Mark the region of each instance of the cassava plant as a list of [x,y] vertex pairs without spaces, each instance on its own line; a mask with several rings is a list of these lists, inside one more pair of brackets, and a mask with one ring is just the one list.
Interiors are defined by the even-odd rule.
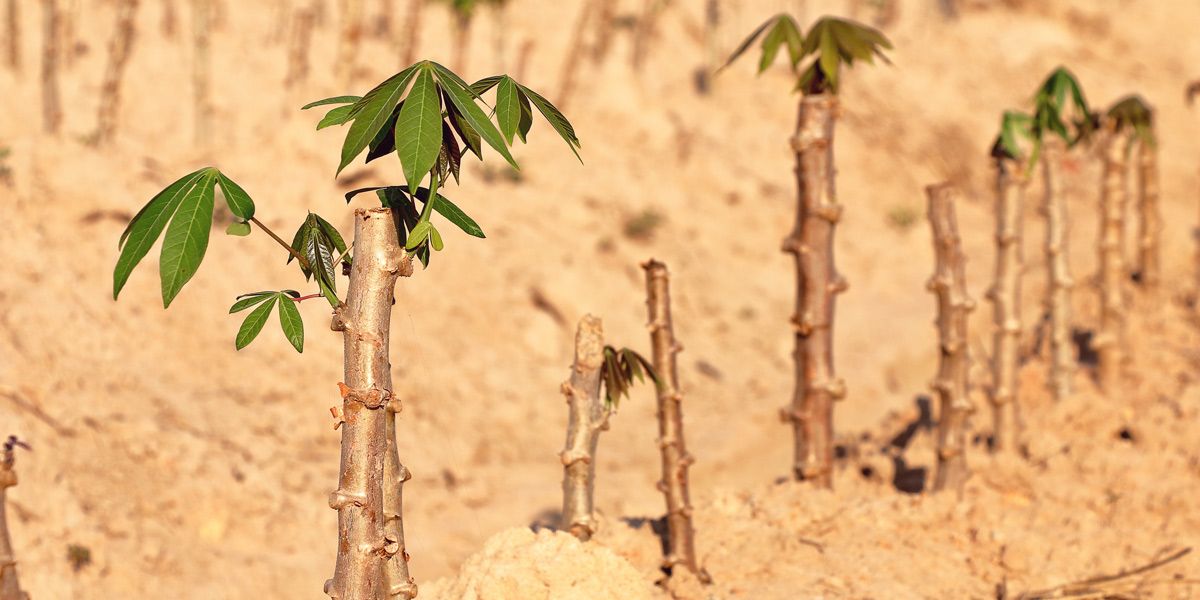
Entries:
[[927,286],[937,296],[940,361],[938,373],[931,386],[938,393],[940,409],[938,421],[937,469],[932,491],[955,489],[960,496],[969,473],[966,458],[966,420],[975,409],[969,398],[968,314],[974,307],[974,301],[966,292],[965,259],[958,232],[954,204],[955,190],[951,184],[940,184],[927,187],[929,219],[933,235],[936,264],[935,271]]
[[1045,249],[1049,278],[1047,290],[1046,307],[1050,323],[1050,362],[1049,385],[1056,399],[1061,399],[1071,394],[1076,363],[1071,331],[1072,324],[1071,289],[1074,284],[1069,271],[1067,233],[1069,226],[1062,186],[1062,163],[1064,150],[1089,140],[1094,127],[1095,116],[1091,113],[1079,83],[1067,69],[1059,67],[1049,75],[1034,96],[1034,112],[1032,117],[1015,113],[1011,119],[1006,119],[1000,142],[1011,156],[1018,156],[1017,137],[1025,137],[1032,141],[1026,174],[1040,161],[1045,185],[1044,210],[1046,217],[1046,236]]
[[[198,268],[207,247],[214,206],[214,188],[219,188],[236,221],[226,232],[244,237],[256,226],[294,257],[306,279],[314,281],[315,293],[303,295],[294,290],[256,292],[239,296],[229,312],[250,311],[236,337],[239,350],[257,337],[275,306],[285,335],[298,352],[303,350],[304,332],[296,302],[324,297],[333,309],[332,330],[343,332],[345,381],[338,383],[342,404],[331,409],[342,432],[339,485],[328,503],[338,511],[337,560],[333,578],[326,582],[325,592],[335,600],[412,599],[418,590],[408,572],[403,531],[401,490],[410,473],[399,461],[395,440],[395,414],[402,409],[393,392],[389,361],[390,320],[397,278],[412,274],[414,257],[427,267],[433,251],[443,250],[443,237],[431,220],[435,212],[471,236],[484,237],[480,225],[439,192],[452,179],[459,180],[461,159],[468,150],[481,157],[485,142],[516,168],[509,148],[517,137],[525,141],[536,108],[575,152],[580,145],[569,122],[551,103],[508,76],[490,77],[470,85],[440,64],[422,60],[388,79],[363,96],[341,96],[314,102],[304,107],[332,106],[316,128],[349,124],[341,152],[338,174],[366,150],[368,162],[393,153],[398,156],[406,184],[350,191],[345,200],[373,190],[383,206],[355,211],[355,233],[350,246],[329,222],[310,212],[289,244],[258,220],[255,205],[246,191],[216,168],[202,168],[169,185],[136,214],[120,239],[121,254],[114,273],[114,299],[160,235],[164,235],[160,265],[163,304],[167,307]],[[494,122],[481,107],[483,94],[496,87]],[[338,265],[348,271],[349,283],[344,300],[337,295]]]
[[706,582],[710,580],[707,572],[700,568],[695,551],[692,511],[689,495],[688,467],[694,462],[694,457],[687,451],[683,427],[682,398],[679,386],[676,356],[684,348],[675,341],[671,312],[668,269],[664,263],[652,259],[641,265],[646,274],[647,302],[649,316],[648,327],[651,336],[653,365],[659,376],[657,399],[658,442],[662,460],[662,479],[658,485],[665,497],[667,509],[667,551],[663,566],[669,573],[676,565],[682,565]]
[[[999,137],[993,147],[992,154],[996,167],[996,255],[994,283],[986,295],[993,304],[993,333],[992,384],[988,394],[993,413],[993,448],[999,452],[1010,452],[1019,449],[1021,432],[1020,407],[1018,399],[1019,383],[1019,354],[1021,339],[1021,289],[1023,265],[1022,233],[1024,198],[1028,180],[1020,159],[1006,148],[1006,144]],[[1002,135],[1013,135],[1009,122],[1022,117],[1019,113],[1008,112],[1002,123]],[[1017,148],[1016,140],[1010,140],[1007,146]]]
[[[833,402],[845,396],[845,384],[834,372],[832,327],[836,294],[846,290],[846,283],[834,266],[833,245],[835,227],[843,208],[837,201],[834,182],[833,145],[834,122],[839,113],[838,97],[842,66],[850,66],[857,60],[872,63],[874,55],[886,60],[882,51],[893,47],[879,31],[855,23],[830,17],[819,19],[803,37],[794,19],[783,13],[768,20],[750,35],[733,54],[725,66],[744,53],[759,36],[763,36],[759,73],[768,68],[785,45],[791,70],[797,75],[796,89],[802,93],[797,128],[790,142],[796,157],[796,174],[798,186],[798,210],[794,229],[783,241],[782,250],[795,256],[798,282],[796,311],[792,318],[795,334],[795,366],[796,386],[791,406],[781,412],[783,418],[793,424],[795,436],[794,478],[812,481],[825,488],[832,487],[832,426]],[[801,64],[810,53],[815,59],[801,72]]]
[[1125,159],[1130,160],[1134,149],[1138,150],[1137,161],[1132,165],[1137,171],[1137,203],[1139,218],[1137,253],[1136,279],[1146,291],[1155,292],[1161,283],[1161,264],[1159,240],[1163,226],[1158,194],[1157,142],[1155,134],[1154,111],[1140,96],[1130,95],[1117,101],[1106,113],[1108,128],[1125,133],[1130,137],[1125,150]]
[[0,600],[28,600],[28,595],[20,589],[16,567],[17,563],[8,530],[6,515],[6,498],[7,488],[17,485],[18,480],[14,467],[14,448],[19,447],[29,450],[30,447],[13,436],[9,436],[3,447],[3,453],[0,457]]
[[[575,340],[575,358],[569,379],[560,386],[569,407],[568,427],[565,447],[559,456],[564,467],[562,528],[582,541],[588,541],[598,528],[594,512],[594,491],[596,456],[600,432],[609,429],[609,419],[616,409],[621,396],[627,396],[634,378],[644,381],[644,371],[659,386],[660,379],[649,361],[629,348],[618,349],[605,345],[601,320],[589,314],[580,319]],[[599,398],[602,383],[605,391],[604,401]]]

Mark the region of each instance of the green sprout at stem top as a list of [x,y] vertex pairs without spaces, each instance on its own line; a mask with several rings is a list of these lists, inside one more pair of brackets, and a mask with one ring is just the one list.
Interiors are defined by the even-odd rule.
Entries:
[[[875,55],[888,62],[882,49],[892,49],[892,45],[878,30],[846,20],[826,16],[814,23],[806,36],[802,35],[798,25],[790,15],[780,13],[770,18],[753,32],[735,51],[722,69],[728,66],[749,48],[759,36],[763,36],[762,53],[759,65],[760,74],[773,63],[781,47],[786,45],[791,69],[798,76],[796,89],[809,96],[828,92],[836,95],[839,91],[841,65],[851,66],[856,59],[872,63]],[[811,54],[816,56],[807,69],[800,71],[801,62]]]

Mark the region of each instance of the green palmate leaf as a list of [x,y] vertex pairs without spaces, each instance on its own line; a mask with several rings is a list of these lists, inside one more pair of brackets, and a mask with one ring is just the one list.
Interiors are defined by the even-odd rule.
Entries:
[[447,69],[436,63],[431,63],[438,77],[438,81],[460,116],[485,141],[505,158],[518,171],[519,167],[509,152],[502,135],[478,106],[475,101],[478,96],[468,89],[464,83],[455,75]]
[[409,234],[405,246],[406,250],[413,250],[424,243],[429,236],[429,231],[432,226],[429,221],[421,221],[414,226]]
[[281,294],[279,295],[279,309],[278,314],[281,327],[287,339],[296,350],[301,353],[303,352],[304,334],[303,322],[295,301]]
[[272,308],[279,299],[278,293],[271,293],[265,302],[248,315],[239,329],[235,342],[236,350],[241,350],[256,338],[263,328]]
[[444,247],[442,239],[437,229],[431,224],[428,230],[429,234],[430,245],[434,251],[441,251]]
[[994,157],[1004,156],[1016,159],[1024,154],[1019,145],[1018,136],[1028,139],[1032,138],[1032,119],[1027,115],[1014,111],[1007,111],[1003,114],[1001,129],[997,143],[997,147],[993,152]]
[[577,150],[581,146],[572,126],[563,114],[546,99],[532,90],[518,83],[516,84],[522,95],[536,107],[543,116],[567,143],[581,164],[582,160]]
[[[319,216],[310,212],[295,234],[292,243],[292,248],[302,255],[308,263],[312,270],[301,264],[300,268],[307,279],[315,275],[322,293],[333,306],[337,305],[336,282],[338,258],[346,252],[346,245],[341,235],[330,223]],[[288,263],[296,258],[289,253]]]
[[319,122],[316,129],[319,130],[336,125],[342,125],[350,119],[350,112],[354,105],[345,105],[330,110]]
[[[222,174],[216,168],[208,167],[196,171],[174,182],[148,202],[131,220],[119,241],[121,253],[114,271],[114,299],[116,299],[133,270],[166,229],[160,257],[160,272],[162,283],[162,295],[165,308],[195,273],[205,254],[211,229],[215,199],[214,186],[219,186],[232,213],[244,219],[253,218],[254,204],[242,188]],[[230,234],[246,234],[246,225],[230,227]]]
[[216,175],[217,184],[220,188],[225,199],[230,212],[239,218],[247,221],[253,218],[255,210],[254,204],[250,197],[240,186],[218,171],[217,170]]
[[499,83],[497,88],[496,111],[496,119],[507,144],[511,145],[518,130],[522,114],[518,91],[514,82],[511,78],[504,76]]
[[820,39],[819,53],[817,63],[827,79],[828,79],[831,91],[836,92],[838,88],[838,69],[840,57],[837,44],[832,32],[828,29],[824,29],[819,33]]
[[760,73],[766,70],[773,62],[781,45],[787,45],[791,69],[795,69],[801,59],[802,37],[794,20],[789,15],[779,15],[776,19],[774,25],[764,38],[762,48],[763,52],[759,67]]
[[174,182],[158,194],[134,216],[120,238],[119,247],[122,250],[114,272],[114,299],[117,298],[133,269],[148,252],[174,215],[186,196],[192,191],[208,169],[200,169]]
[[389,119],[395,106],[398,104],[415,72],[424,63],[418,63],[391,77],[369,92],[353,105],[348,116],[354,120],[344,142],[337,174],[347,166],[373,141]]
[[414,190],[422,179],[436,164],[441,144],[441,111],[435,81],[429,69],[421,68],[416,76],[410,91],[396,121],[397,150],[409,188]]
[[237,313],[268,300],[277,293],[273,291],[262,291],[240,295],[230,309],[229,314]]
[[198,181],[180,205],[178,210],[165,232],[160,261],[160,270],[164,308],[168,306],[184,285],[193,277],[205,254],[211,229],[214,206],[214,182],[217,170],[211,168]]
[[324,105],[337,104],[353,104],[362,99],[358,96],[343,95],[345,96],[338,96],[312,102],[303,106],[300,110],[305,110],[311,108]]
[[225,229],[226,234],[241,237],[248,236],[252,230],[249,222],[240,221],[231,224]]
[[460,209],[439,193],[433,206],[433,210],[461,229],[463,231],[469,235],[480,238],[485,238],[483,231],[477,223]]

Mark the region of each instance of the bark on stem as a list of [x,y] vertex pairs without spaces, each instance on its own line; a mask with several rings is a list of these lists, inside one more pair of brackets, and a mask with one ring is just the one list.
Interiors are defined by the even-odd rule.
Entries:
[[408,472],[395,457],[394,432],[394,412],[399,410],[399,401],[393,398],[389,356],[390,322],[396,279],[412,274],[412,258],[403,251],[390,209],[381,208],[355,211],[355,252],[346,301],[334,311],[332,329],[344,332],[345,382],[339,385],[343,400],[340,417],[342,430],[339,488],[330,496],[329,505],[338,511],[339,541],[334,577],[326,582],[325,591],[333,600],[374,600],[381,597],[411,599],[416,595],[416,587],[408,576],[401,518],[400,491]]
[[1045,248],[1049,277],[1046,302],[1046,308],[1050,316],[1050,360],[1049,385],[1056,399],[1061,400],[1071,394],[1076,363],[1071,333],[1072,321],[1071,292],[1075,282],[1070,277],[1067,236],[1068,226],[1065,201],[1062,189],[1061,166],[1064,144],[1062,140],[1053,136],[1045,140],[1042,150],[1042,161],[1045,186],[1046,239]]
[[663,478],[658,485],[660,491],[664,493],[667,507],[667,553],[662,567],[669,569],[681,564],[694,573],[704,582],[710,581],[709,575],[699,567],[695,553],[692,508],[689,497],[688,468],[695,460],[686,450],[676,360],[676,355],[683,349],[674,338],[669,296],[669,274],[665,264],[652,259],[641,265],[646,273],[647,301],[652,348],[652,361],[661,381],[657,391],[657,414]]
[[58,58],[59,54],[58,27],[58,13],[56,0],[42,0],[43,22],[43,53],[41,74],[43,109],[43,127],[45,132],[54,135],[58,133],[61,124],[62,114],[59,96],[58,75]]
[[1020,299],[1023,263],[1022,234],[1024,195],[1027,182],[1020,164],[1014,159],[1000,158],[997,162],[996,240],[997,246],[994,286],[986,294],[993,304],[994,329],[993,336],[993,381],[990,397],[993,413],[993,448],[999,452],[1013,452],[1020,446],[1021,426],[1018,396],[1018,362],[1021,333]]
[[96,138],[98,145],[110,142],[115,132],[120,100],[120,84],[128,59],[134,34],[134,20],[139,0],[122,0],[117,7],[116,27],[109,48],[109,60],[101,90],[101,100],[98,115]]
[[569,406],[569,420],[565,447],[560,456],[564,469],[563,494],[563,529],[585,542],[597,530],[593,509],[595,458],[600,432],[608,428],[609,411],[600,397],[601,370],[604,359],[604,340],[601,320],[589,314],[584,316],[578,326],[575,343],[575,359],[569,380],[563,383],[561,389]]
[[937,451],[938,466],[932,490],[955,489],[960,496],[969,473],[965,455],[966,443],[966,420],[975,409],[968,396],[968,381],[967,328],[969,312],[974,309],[974,300],[966,293],[965,258],[957,228],[954,204],[955,191],[951,183],[927,187],[928,201],[928,217],[932,228],[936,261],[935,273],[926,286],[938,297],[938,324],[941,356],[938,375],[930,385],[938,394],[940,402]]
[[1101,304],[1099,328],[1092,344],[1098,349],[1098,373],[1102,385],[1109,390],[1119,380],[1125,353],[1125,332],[1126,311],[1124,295],[1126,277],[1122,243],[1125,221],[1124,217],[1126,198],[1128,131],[1109,131],[1105,140],[1105,159],[1100,211],[1101,218],[1100,237],[1098,245],[1100,273],[1099,277]]
[[836,97],[829,94],[805,96],[801,101],[797,129],[791,141],[797,157],[798,211],[794,230],[783,242],[782,251],[795,255],[798,286],[795,315],[791,318],[795,333],[795,364],[796,386],[791,407],[781,412],[782,417],[793,424],[795,437],[794,476],[799,480],[811,480],[821,487],[832,488],[832,424],[833,402],[845,396],[845,384],[834,374],[832,332],[836,294],[846,290],[846,283],[836,270],[833,258],[834,231],[842,209],[837,203],[834,184],[833,143],[834,122],[839,109]]
[[13,449],[10,445],[5,447],[3,455],[0,459],[0,600],[28,600],[28,595],[20,589],[16,567],[17,563],[8,531],[6,516],[6,496],[7,488],[17,485],[18,479],[13,467],[14,463]]
[[1140,282],[1144,289],[1152,293],[1157,291],[1161,281],[1161,264],[1159,239],[1163,225],[1159,201],[1159,181],[1157,159],[1157,145],[1148,144],[1143,138],[1139,143],[1139,153],[1138,186],[1140,215],[1139,244],[1139,263],[1138,267]]

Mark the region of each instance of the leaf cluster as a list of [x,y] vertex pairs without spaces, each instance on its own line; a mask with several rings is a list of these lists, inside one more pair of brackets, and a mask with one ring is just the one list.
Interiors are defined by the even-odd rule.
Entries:
[[1064,67],[1060,67],[1051,73],[1035,93],[1033,115],[1016,111],[1006,111],[1002,117],[1000,132],[992,149],[992,157],[1019,159],[1027,154],[1021,147],[1021,138],[1030,141],[1032,146],[1028,153],[1029,159],[1027,170],[1031,170],[1040,156],[1041,148],[1047,135],[1058,135],[1070,148],[1081,142],[1087,142],[1097,127],[1098,117],[1089,107],[1081,87],[1074,75]]
[[640,382],[645,382],[643,372],[651,378],[657,388],[661,389],[664,384],[651,362],[636,352],[628,348],[618,350],[607,344],[604,349],[604,361],[601,368],[601,377],[605,390],[605,400],[607,409],[615,410],[621,397],[629,398],[629,390],[633,383],[634,376]]
[[[336,267],[344,260],[351,262],[346,256],[347,246],[337,229],[319,215],[309,212],[305,220],[297,230],[291,244],[292,249],[305,258],[307,264],[301,262],[300,266],[307,282],[314,276],[322,294],[330,303],[335,308],[339,302],[336,292]],[[297,256],[289,255],[288,264]]]
[[247,221],[253,219],[255,208],[253,202],[244,190],[214,167],[206,167],[193,172],[176,181],[160,192],[133,217],[121,236],[118,247],[121,251],[114,272],[113,297],[117,298],[133,270],[165,231],[160,258],[160,271],[163,303],[165,309],[196,272],[206,252],[212,223],[215,198],[214,188],[220,188],[230,212],[241,220],[247,234],[249,227]]
[[1130,146],[1126,149],[1127,153],[1136,140],[1140,140],[1151,148],[1155,147],[1156,141],[1153,131],[1154,121],[1153,109],[1138,95],[1131,95],[1117,101],[1105,114],[1115,132],[1126,128],[1133,131],[1133,135],[1130,141]]
[[273,306],[278,305],[278,314],[281,327],[287,339],[298,352],[303,352],[304,335],[303,324],[296,302],[301,300],[301,296],[296,290],[285,290],[281,291],[264,291],[240,295],[228,313],[233,314],[257,306],[244,320],[236,337],[236,349],[241,350],[257,337],[263,328]]
[[[893,49],[890,42],[878,30],[850,21],[826,16],[814,23],[805,37],[796,22],[790,15],[782,13],[772,17],[760,26],[736,49],[722,69],[728,66],[749,48],[758,37],[762,36],[762,53],[759,63],[759,73],[764,72],[774,61],[785,44],[791,70],[798,75],[796,90],[810,96],[827,92],[837,95],[841,65],[851,66],[856,59],[873,64],[875,55],[889,63],[882,49]],[[816,56],[806,69],[800,71],[800,65],[809,54]]]

